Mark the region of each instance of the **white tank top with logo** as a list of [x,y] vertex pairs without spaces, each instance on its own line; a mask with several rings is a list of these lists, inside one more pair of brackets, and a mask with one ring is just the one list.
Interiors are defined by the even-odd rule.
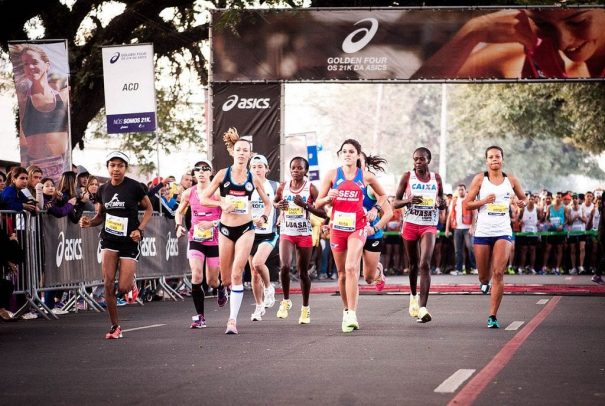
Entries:
[[312,228],[308,212],[304,208],[299,206],[294,203],[294,199],[296,195],[299,195],[305,203],[309,203],[311,199],[310,188],[311,182],[305,178],[305,182],[300,190],[292,190],[289,181],[284,185],[283,194],[283,199],[288,202],[288,208],[282,212],[283,216],[281,223],[280,230],[281,234],[291,236],[308,236],[312,235]]
[[[255,226],[255,234],[259,235],[266,234],[270,234],[276,232],[276,217],[275,208],[272,206],[267,222],[260,226]],[[251,197],[251,210],[252,218],[260,218],[264,213],[265,206],[256,189],[255,189]],[[275,191],[272,182],[267,179],[266,178],[263,186],[265,193],[271,202],[273,202],[275,195]]]
[[416,176],[415,171],[410,171],[410,176],[406,191],[406,196],[410,197],[415,196],[422,196],[422,202],[418,204],[413,204],[406,210],[404,220],[405,222],[419,225],[434,226],[438,224],[438,208],[436,207],[438,190],[438,186],[434,172],[430,172],[430,178],[428,182],[423,182]]
[[[578,209],[574,209],[573,207],[574,206],[570,207],[570,217],[574,219],[570,227],[570,231],[585,231],[586,229],[586,224],[581,220],[581,216],[583,212],[581,207],[579,205]],[[577,218],[575,217],[578,216]]]
[[485,175],[481,185],[478,197],[479,200],[490,194],[495,194],[496,197],[494,202],[483,205],[479,209],[475,234],[476,237],[495,237],[499,236],[512,235],[511,221],[509,212],[510,202],[513,193],[513,189],[508,177],[504,176],[504,181],[499,185],[495,185],[489,181],[488,176]]
[[522,224],[521,231],[524,232],[538,232],[538,224],[537,209],[534,205],[534,209],[531,211],[526,207],[523,212],[522,220]]

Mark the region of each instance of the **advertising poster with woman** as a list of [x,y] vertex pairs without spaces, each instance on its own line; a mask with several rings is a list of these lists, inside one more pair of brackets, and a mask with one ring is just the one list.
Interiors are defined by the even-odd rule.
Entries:
[[71,154],[69,116],[69,73],[67,44],[65,40],[48,42],[9,42],[10,59],[12,63],[19,110],[19,129],[21,162],[22,166],[36,165],[41,168],[45,176],[58,180],[62,172],[71,170]]

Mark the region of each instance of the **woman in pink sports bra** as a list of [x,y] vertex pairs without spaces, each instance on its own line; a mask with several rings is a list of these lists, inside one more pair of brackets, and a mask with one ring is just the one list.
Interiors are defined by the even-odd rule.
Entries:
[[[192,273],[191,280],[192,288],[191,292],[196,314],[192,319],[191,328],[206,328],[204,305],[204,292],[202,285],[204,278],[204,262],[206,266],[206,282],[208,286],[224,291],[218,297],[218,303],[221,308],[226,302],[225,287],[220,284],[219,277],[220,267],[218,241],[218,225],[221,214],[221,207],[209,207],[201,204],[201,200],[204,190],[209,186],[212,169],[210,161],[203,160],[191,171],[195,177],[197,184],[183,192],[179,206],[175,213],[176,231],[178,239],[187,233],[189,242],[187,255]],[[188,232],[183,224],[185,213],[190,206],[191,212],[191,227]],[[220,199],[217,194],[211,198],[218,203]]]

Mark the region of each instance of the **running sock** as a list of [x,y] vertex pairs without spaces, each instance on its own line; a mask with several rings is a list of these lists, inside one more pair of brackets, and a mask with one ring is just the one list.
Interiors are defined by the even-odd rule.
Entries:
[[230,314],[229,319],[237,320],[237,318],[243,299],[244,289],[243,285],[231,285],[230,308]]
[[204,302],[205,296],[204,291],[202,288],[202,284],[192,284],[191,294],[196,311],[198,315],[204,315]]

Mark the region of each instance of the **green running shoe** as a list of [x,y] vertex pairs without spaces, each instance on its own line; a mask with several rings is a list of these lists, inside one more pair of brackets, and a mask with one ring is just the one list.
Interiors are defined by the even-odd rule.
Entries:
[[487,327],[490,328],[500,328],[499,322],[498,321],[495,316],[489,316],[487,323]]

